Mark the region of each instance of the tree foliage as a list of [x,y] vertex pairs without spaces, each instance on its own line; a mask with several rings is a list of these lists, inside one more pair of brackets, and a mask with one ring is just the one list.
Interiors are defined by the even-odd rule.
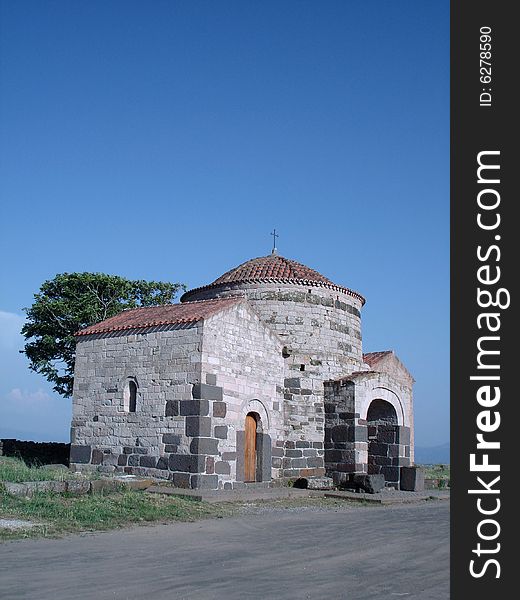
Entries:
[[43,283],[31,307],[24,309],[27,314],[27,320],[21,331],[27,342],[21,352],[28,356],[31,370],[41,374],[50,382],[54,384],[54,390],[65,397],[72,396],[76,341],[74,334],[84,328],[116,315],[125,309],[139,307],[173,303],[179,291],[186,289],[182,284],[139,280],[129,280],[122,277],[97,273],[62,273]]

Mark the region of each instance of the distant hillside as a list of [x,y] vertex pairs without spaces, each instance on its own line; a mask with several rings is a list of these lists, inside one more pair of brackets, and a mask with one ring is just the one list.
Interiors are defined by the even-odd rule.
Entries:
[[430,447],[425,447],[415,446],[415,464],[450,464],[450,442],[438,446]]

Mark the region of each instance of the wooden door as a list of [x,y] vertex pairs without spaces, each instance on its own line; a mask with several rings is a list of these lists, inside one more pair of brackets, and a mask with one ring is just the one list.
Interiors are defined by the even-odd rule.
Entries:
[[251,415],[246,415],[245,428],[245,460],[244,473],[246,482],[252,482],[256,481],[256,432],[257,424],[255,418]]

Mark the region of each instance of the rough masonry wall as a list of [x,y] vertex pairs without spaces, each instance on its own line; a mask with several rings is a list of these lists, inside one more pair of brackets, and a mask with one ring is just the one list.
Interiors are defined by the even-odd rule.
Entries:
[[284,440],[283,397],[284,359],[282,355],[282,343],[260,320],[255,312],[245,302],[211,317],[205,321],[202,351],[202,374],[207,380],[215,382],[218,388],[222,390],[222,396],[214,402],[210,411],[211,419],[206,430],[215,441],[215,454],[206,456],[206,474],[213,479],[213,486],[236,487],[236,482],[244,482],[244,469],[243,462],[244,444],[243,439],[246,414],[256,412],[261,420],[257,437],[257,443],[261,449],[258,458],[257,481],[268,481],[281,475],[281,458],[277,457],[279,445]]
[[[325,443],[325,458],[327,474],[333,477],[336,484],[345,483],[351,473],[383,474],[388,485],[399,485],[400,466],[409,466],[413,458],[413,433],[412,390],[405,382],[393,379],[388,373],[369,371],[354,374],[341,380],[325,382],[325,406],[326,420]],[[369,407],[374,400],[382,400],[392,406],[396,416],[396,422],[392,423],[377,420],[372,422],[367,419]]]
[[[165,477],[171,476],[167,454],[174,452],[189,453],[190,440],[185,431],[185,415],[197,409],[192,398],[194,384],[200,382],[200,368],[202,323],[192,325],[173,326],[167,330],[113,333],[109,335],[95,335],[78,338],[76,357],[71,434],[71,463],[80,469],[94,464],[102,471],[116,470],[139,474],[148,474]],[[125,411],[124,404],[125,387],[130,379],[137,383],[137,403],[136,412]]]

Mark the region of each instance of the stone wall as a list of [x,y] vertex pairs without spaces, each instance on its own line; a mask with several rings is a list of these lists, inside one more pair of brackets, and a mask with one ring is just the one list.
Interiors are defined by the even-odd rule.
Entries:
[[[327,474],[333,478],[336,484],[341,484],[348,480],[351,474],[384,474],[387,485],[398,486],[400,466],[410,466],[413,453],[412,438],[413,422],[410,410],[411,404],[411,389],[401,381],[394,380],[388,373],[369,371],[352,374],[342,379],[325,383],[325,465]],[[390,407],[395,418],[395,422],[388,422],[384,418],[368,421],[368,409],[373,401],[382,401]]]
[[[168,455],[173,452],[189,453],[191,440],[186,433],[186,417],[198,413],[200,401],[192,393],[195,385],[201,382],[201,363],[202,323],[138,331],[86,336],[78,339],[77,347],[71,434],[71,463],[80,469],[95,466],[102,471],[113,471],[169,477],[171,473],[168,462]],[[132,413],[124,410],[125,387],[130,379],[137,384],[137,411]]]

